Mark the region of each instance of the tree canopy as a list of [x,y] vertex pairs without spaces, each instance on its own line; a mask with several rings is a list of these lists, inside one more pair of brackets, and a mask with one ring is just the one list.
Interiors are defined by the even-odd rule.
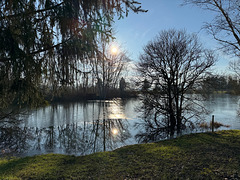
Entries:
[[203,48],[196,35],[189,35],[184,31],[179,31],[173,30],[163,31],[158,34],[153,41],[149,42],[144,48],[144,51],[140,57],[140,61],[138,65],[138,69],[141,78],[140,81],[143,88],[142,93],[143,94],[141,111],[143,114],[144,124],[147,136],[143,135],[139,135],[140,139],[150,138],[150,140],[154,141],[164,134],[169,134],[173,135],[175,131],[179,132],[188,125],[192,125],[192,118],[198,119],[205,108],[199,102],[200,97],[190,93],[199,88],[199,84],[203,79],[204,75],[215,62],[215,58],[213,52]]
[[111,25],[113,22],[113,17],[117,15],[120,18],[126,16],[130,10],[137,12],[143,11],[139,2],[132,0],[13,0],[5,0],[0,2],[0,98],[0,108],[6,107],[12,104],[36,106],[41,103],[42,99],[40,90],[43,84],[47,84],[56,89],[63,85],[73,84],[77,77],[77,73],[81,73],[81,69],[79,69],[79,63],[87,62],[90,58],[96,54],[98,50],[98,43],[99,39],[107,41],[112,37],[112,30]]

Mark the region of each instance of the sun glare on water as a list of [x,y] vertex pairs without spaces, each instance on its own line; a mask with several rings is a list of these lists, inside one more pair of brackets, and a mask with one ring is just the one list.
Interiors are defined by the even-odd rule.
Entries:
[[118,131],[115,127],[113,130],[112,128],[112,133],[115,135],[119,134],[118,133]]

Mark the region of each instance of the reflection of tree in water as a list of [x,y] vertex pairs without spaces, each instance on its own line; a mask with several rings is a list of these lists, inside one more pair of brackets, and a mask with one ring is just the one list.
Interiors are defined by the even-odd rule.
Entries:
[[[95,133],[93,143],[93,151],[95,152],[115,149],[116,148],[122,145],[124,145],[125,140],[127,140],[130,136],[130,134],[127,128],[126,120],[125,122],[121,119],[104,119],[102,120],[98,120],[94,122],[93,132]],[[114,134],[114,130],[116,130],[117,134]]]
[[[152,112],[154,111],[149,111],[149,107],[145,108],[144,109],[144,105],[136,109],[140,114],[139,117],[141,119],[137,124],[136,122],[135,126],[139,131],[135,136],[136,140],[141,143],[154,142],[165,139],[167,139],[175,137],[194,132],[201,131],[200,126],[204,120],[205,115],[211,111],[206,110],[202,105],[201,107],[201,105],[203,101],[201,98],[194,95],[190,95],[188,96],[195,100],[194,101],[187,104],[191,107],[191,112],[187,111],[187,112],[182,113],[183,117],[182,124],[180,131],[178,132],[176,128],[174,134],[171,134],[171,131],[169,127],[169,116],[162,115],[160,116],[156,116],[156,114]],[[202,109],[200,108],[203,107]]]
[[167,122],[163,120],[161,121],[163,122],[154,121],[152,117],[145,117],[142,122],[137,123],[136,126],[139,130],[138,134],[135,135],[135,139],[136,138],[138,142],[142,143],[153,142],[159,140],[164,139],[169,137],[169,132],[166,127],[167,127]]
[[[95,132],[94,149],[95,152],[98,151],[101,143],[103,146],[103,151],[117,148],[119,146],[117,142],[123,142],[130,137],[130,134],[128,130],[128,124],[126,120],[125,121],[121,120],[126,116],[122,113],[122,109],[119,107],[122,107],[122,101],[119,101],[119,99],[115,99],[117,100],[109,101],[100,101],[98,104],[98,117],[99,117],[97,121],[93,122],[93,128]],[[112,133],[115,129],[118,133],[116,134]],[[101,141],[102,138],[102,143]]]
[[28,149],[29,148],[29,144],[25,142],[31,141],[33,139],[33,135],[32,131],[27,128],[16,127],[12,126],[6,127],[7,126],[2,126],[0,129],[0,149],[2,154],[6,153],[10,153],[14,151],[16,153],[21,153]]
[[56,126],[52,126],[47,128],[27,127],[1,127],[0,136],[0,150],[7,150],[13,154],[23,154],[23,153],[32,155],[31,150],[32,152],[39,151],[35,154],[50,152],[57,153],[83,155],[106,150],[111,150],[124,145],[124,141],[128,139],[130,136],[128,129],[128,124],[127,120],[123,119],[109,119],[109,113],[112,111],[108,108],[113,107],[107,103],[103,103],[97,108],[100,108],[99,115],[103,112],[103,117],[96,120],[75,123]]

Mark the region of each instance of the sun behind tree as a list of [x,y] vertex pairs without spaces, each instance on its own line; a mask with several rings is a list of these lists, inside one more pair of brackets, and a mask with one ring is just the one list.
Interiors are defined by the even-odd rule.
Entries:
[[114,46],[112,47],[111,48],[111,52],[114,56],[115,55],[118,53],[118,48]]

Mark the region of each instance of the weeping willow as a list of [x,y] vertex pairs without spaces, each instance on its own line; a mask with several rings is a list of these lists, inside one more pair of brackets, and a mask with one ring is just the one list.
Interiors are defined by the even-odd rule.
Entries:
[[4,0],[0,2],[0,99],[0,111],[4,111],[11,106],[17,106],[21,107],[25,106],[36,107],[45,102],[42,95],[45,86],[50,87],[52,91],[56,91],[61,87],[73,85],[81,73],[84,74],[79,67],[83,64],[87,64],[89,60],[97,51],[97,37],[105,37],[101,38],[107,41],[112,38],[112,31],[111,26],[115,16],[121,18],[127,15],[130,10],[137,12],[143,11],[139,3],[133,0]]

